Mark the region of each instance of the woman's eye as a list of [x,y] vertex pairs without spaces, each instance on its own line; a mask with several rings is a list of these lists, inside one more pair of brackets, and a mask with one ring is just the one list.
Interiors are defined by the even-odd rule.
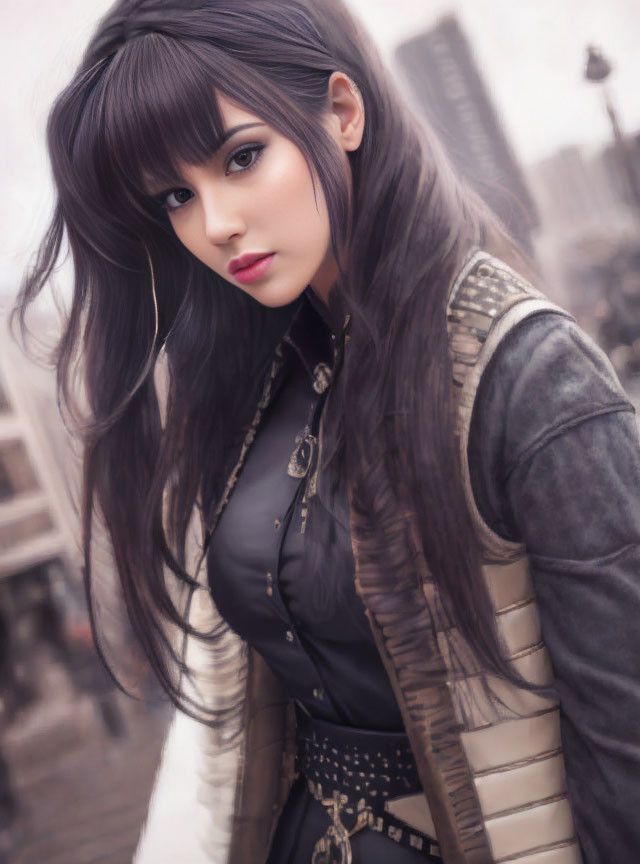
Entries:
[[227,173],[239,173],[254,167],[260,159],[261,152],[265,146],[260,144],[247,145],[236,151],[231,156],[227,165]]
[[[226,174],[239,173],[252,169],[258,163],[265,145],[256,143],[242,146],[235,151],[229,158],[226,165]],[[187,188],[177,188],[161,195],[155,200],[169,212],[178,210],[192,198],[194,194]]]
[[193,193],[186,189],[176,189],[163,196],[162,203],[169,210],[176,210],[193,197]]

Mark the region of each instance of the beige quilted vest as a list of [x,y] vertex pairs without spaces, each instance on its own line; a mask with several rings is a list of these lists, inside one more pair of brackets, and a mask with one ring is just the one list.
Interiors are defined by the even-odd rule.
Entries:
[[[566,791],[557,703],[505,684],[495,684],[493,688],[506,707],[499,713],[484,704],[484,694],[476,679],[465,679],[452,682],[451,690],[457,718],[462,726],[462,744],[476,791],[492,861],[502,864],[578,864],[582,861]],[[539,684],[552,684],[553,675],[547,650],[542,641],[535,599],[524,547],[504,540],[493,532],[478,513],[471,486],[467,453],[472,410],[480,379],[497,347],[508,332],[522,320],[545,310],[563,312],[501,262],[480,251],[471,258],[454,284],[448,307],[448,323],[458,397],[457,430],[467,501],[483,550],[485,562],[483,569],[496,615],[498,631],[509,659],[524,678]],[[448,658],[448,639],[440,638],[443,657]]]

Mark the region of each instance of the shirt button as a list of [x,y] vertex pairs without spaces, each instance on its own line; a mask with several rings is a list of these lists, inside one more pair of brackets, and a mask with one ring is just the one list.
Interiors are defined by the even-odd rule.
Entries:
[[266,592],[269,597],[273,597],[273,577],[270,571],[266,575],[266,581],[267,583]]
[[277,529],[279,528],[281,523],[279,519],[276,518],[274,521],[274,528]]
[[294,641],[294,635],[292,631],[291,630],[287,630],[285,635],[286,639],[290,643]]
[[324,694],[323,690],[318,688],[314,688],[313,691],[313,695],[315,699],[319,700],[323,700],[324,696]]

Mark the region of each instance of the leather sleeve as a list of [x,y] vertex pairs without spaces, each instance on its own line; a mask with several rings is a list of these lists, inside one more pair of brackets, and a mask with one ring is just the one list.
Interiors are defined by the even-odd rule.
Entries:
[[572,321],[547,312],[521,323],[505,338],[482,378],[472,418],[469,457],[474,495],[483,518],[500,536],[525,542],[530,559],[544,637],[552,659],[560,701],[568,788],[586,864],[631,864],[640,860],[640,511],[640,442],[634,411],[604,355]]

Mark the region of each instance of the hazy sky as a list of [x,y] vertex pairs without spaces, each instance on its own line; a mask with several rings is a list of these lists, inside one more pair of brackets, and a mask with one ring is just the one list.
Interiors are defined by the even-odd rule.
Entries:
[[[611,82],[624,127],[629,131],[640,129],[640,0],[346,0],[370,30],[388,61],[397,43],[433,24],[446,12],[456,11],[474,48],[515,151],[525,164],[537,160],[571,142],[595,147],[611,135],[597,91],[582,80],[586,43],[595,41],[610,57],[615,67]],[[3,170],[4,207],[0,209],[0,288],[11,288],[40,235],[53,201],[42,135],[48,107],[55,95],[69,78],[98,17],[111,5],[110,0],[24,0],[20,3],[4,3],[0,12],[0,75],[3,82],[3,128],[0,143]]]

